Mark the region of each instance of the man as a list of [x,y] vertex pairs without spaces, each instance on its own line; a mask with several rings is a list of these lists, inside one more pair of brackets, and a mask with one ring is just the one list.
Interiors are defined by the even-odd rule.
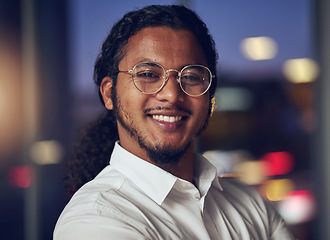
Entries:
[[[89,239],[243,239],[291,239],[282,220],[272,207],[252,190],[230,179],[218,179],[214,166],[194,151],[195,138],[205,128],[212,111],[212,100],[216,85],[216,54],[213,41],[204,23],[191,11],[181,6],[151,6],[127,14],[113,28],[103,45],[102,50],[95,64],[95,82],[99,87],[101,100],[108,111],[107,116],[89,129],[90,134],[83,137],[84,148],[80,147],[75,159],[75,170],[70,177],[76,181],[75,189],[91,178],[97,171],[88,172],[88,164],[97,164],[100,168],[105,160],[98,160],[111,153],[110,163],[95,178],[84,185],[76,192],[60,216],[54,232],[54,240]],[[76,171],[83,172],[82,177],[74,177]],[[83,158],[87,162],[79,162]]]

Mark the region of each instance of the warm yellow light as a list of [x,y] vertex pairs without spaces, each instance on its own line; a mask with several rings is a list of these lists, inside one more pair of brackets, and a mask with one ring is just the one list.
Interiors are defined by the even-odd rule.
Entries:
[[22,81],[19,48],[12,39],[8,36],[6,32],[1,31],[0,46],[0,166],[5,162],[10,160],[21,148],[24,134],[23,131],[23,116]]
[[259,161],[244,161],[240,163],[239,163],[236,169],[235,170],[240,178],[241,181],[247,184],[252,185],[257,185],[264,181],[265,177],[262,173],[261,165]]
[[2,87],[3,83],[2,85],[1,75],[0,77],[0,113],[1,117],[3,115],[5,115],[6,106],[5,102],[6,104],[6,92],[3,86]]
[[283,66],[283,72],[285,76],[286,76],[288,80],[294,83],[304,83],[311,82],[315,81],[318,76],[319,72],[319,68],[317,63],[313,60],[308,58],[300,58],[296,59],[291,59],[286,61]]
[[259,37],[256,37],[243,39],[241,42],[241,50],[245,57],[251,60],[265,60],[272,59],[277,55],[278,49],[277,44],[275,40],[269,37],[263,36]]
[[51,141],[42,141],[36,142],[31,146],[30,153],[31,160],[36,163],[41,165],[58,163],[62,160],[63,152],[63,148],[61,144],[59,142],[49,140]]
[[270,180],[266,182],[264,186],[264,190],[265,194],[270,201],[279,201],[284,199],[287,194],[294,190],[294,184],[292,180],[288,179],[278,179],[274,180]]

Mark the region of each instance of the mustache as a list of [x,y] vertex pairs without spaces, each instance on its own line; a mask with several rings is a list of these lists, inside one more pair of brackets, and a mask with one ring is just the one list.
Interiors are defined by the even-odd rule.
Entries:
[[160,107],[154,107],[148,108],[144,110],[144,113],[147,114],[153,111],[174,111],[172,110],[183,112],[189,115],[192,115],[192,112],[189,110],[188,109],[177,106],[178,107],[162,107],[158,106]]

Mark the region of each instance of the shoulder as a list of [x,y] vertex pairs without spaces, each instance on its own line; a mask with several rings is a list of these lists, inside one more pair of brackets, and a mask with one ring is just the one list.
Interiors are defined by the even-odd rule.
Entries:
[[218,179],[221,186],[224,194],[229,195],[233,197],[246,198],[250,198],[255,200],[256,201],[263,201],[263,199],[261,196],[254,187],[245,184],[232,177],[219,177]]
[[64,209],[57,222],[54,233],[54,239],[68,240],[79,239],[91,239],[98,235],[98,239],[108,239],[110,234],[117,239],[123,239],[124,236],[132,236],[128,239],[142,239],[139,233],[143,232],[147,236],[143,230],[143,226],[131,216],[136,216],[132,213],[133,204],[125,197],[125,193],[121,191],[122,186],[126,184],[127,178],[117,171],[109,171],[105,169],[94,179],[86,184],[78,190]]
[[81,187],[72,197],[68,203],[65,207],[61,215],[61,218],[65,217],[69,217],[72,215],[77,215],[88,212],[92,213],[97,210],[99,199],[103,194],[111,192],[116,191],[120,189],[126,178],[120,173],[116,171],[109,171],[107,166],[98,176]]
[[269,208],[270,202],[263,198],[254,187],[245,184],[239,181],[235,178],[219,177],[219,182],[223,190],[217,192],[217,197],[221,197],[222,201],[227,203],[227,207],[233,208],[240,212],[241,215],[253,215],[254,217],[261,218],[265,220],[269,218],[269,211],[273,211],[273,209]]
[[241,216],[255,223],[253,227],[258,228],[258,232],[266,231],[270,237],[270,239],[294,239],[288,231],[284,221],[281,216],[280,216],[271,202],[260,195],[258,191],[253,187],[245,184],[239,181],[234,178],[229,178],[225,177],[223,178],[219,177],[219,182],[222,188],[222,191],[217,192],[224,197],[233,209],[237,210]]

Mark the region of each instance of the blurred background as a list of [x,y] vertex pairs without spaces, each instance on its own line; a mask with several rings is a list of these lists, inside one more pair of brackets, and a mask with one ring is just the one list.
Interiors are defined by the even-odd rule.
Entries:
[[330,239],[330,213],[327,205],[330,199],[329,175],[330,165],[330,130],[326,123],[330,120],[329,98],[330,84],[330,3],[326,0],[288,0],[265,1],[258,0],[214,1],[193,0],[177,1],[143,0],[139,1],[79,0],[0,0],[0,240],[43,240],[52,239],[52,232],[58,217],[68,199],[65,194],[63,181],[65,165],[77,133],[83,125],[97,117],[102,108],[92,81],[93,65],[102,43],[114,23],[127,12],[150,4],[183,4],[196,11],[207,24],[215,40],[219,55],[218,75],[219,82],[216,94],[216,110],[207,129],[199,139],[196,147],[217,166],[219,175],[234,176],[257,189],[263,196],[271,201],[286,221],[297,239]]

